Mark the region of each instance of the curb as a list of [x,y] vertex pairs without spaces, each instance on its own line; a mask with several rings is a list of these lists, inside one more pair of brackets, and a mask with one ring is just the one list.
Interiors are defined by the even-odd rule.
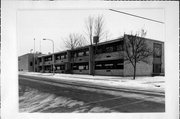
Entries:
[[96,90],[111,91],[119,92],[134,93],[143,94],[150,95],[161,96],[165,96],[164,92],[161,92],[145,90],[139,89],[141,90],[134,89],[130,89],[119,87],[120,88],[114,87],[101,85],[95,84],[89,84],[85,82],[77,81],[79,82],[71,81],[59,80],[48,78],[50,77],[45,77],[31,76],[23,75],[19,75],[19,79],[33,81],[41,83],[47,83],[51,85],[56,85],[60,84],[61,86],[64,85],[73,86],[75,89],[75,87],[80,88],[88,88]]

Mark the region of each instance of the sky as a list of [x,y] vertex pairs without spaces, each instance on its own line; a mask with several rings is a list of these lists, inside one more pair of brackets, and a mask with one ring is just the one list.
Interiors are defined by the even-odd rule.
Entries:
[[[18,50],[18,56],[28,53],[34,49],[34,38],[35,40],[35,51],[41,52],[46,55],[48,52],[52,52],[52,43],[49,41],[41,40],[44,38],[50,39],[54,41],[55,46],[54,47],[55,52],[66,50],[65,46],[64,41],[70,33],[76,33],[84,35],[86,38],[85,30],[86,32],[85,23],[86,19],[87,21],[88,16],[93,16],[95,17],[99,15],[103,15],[104,21],[104,28],[108,35],[107,40],[112,40],[119,37],[123,36],[124,33],[129,34],[133,33],[134,34],[139,31],[143,28],[147,31],[146,37],[152,39],[158,40],[163,42],[165,37],[164,31],[165,33],[165,24],[150,21],[115,12],[107,9],[66,9],[62,10],[19,10],[17,13],[17,28]],[[164,22],[164,9],[116,9],[114,10],[118,10],[132,14]]]

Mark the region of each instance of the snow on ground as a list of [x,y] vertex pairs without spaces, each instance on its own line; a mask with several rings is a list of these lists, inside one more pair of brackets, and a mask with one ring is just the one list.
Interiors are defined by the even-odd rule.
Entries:
[[134,79],[133,81],[132,77],[126,77],[108,76],[96,76],[88,75],[70,74],[57,74],[53,75],[50,73],[44,73],[26,72],[20,72],[20,74],[31,75],[43,77],[51,77],[51,78],[59,80],[74,81],[78,82],[78,81],[90,84],[96,84],[106,86],[122,88],[134,89],[143,90],[148,90],[160,92],[164,92],[165,84],[165,79],[163,76],[145,77],[136,77],[135,81]]
[[74,112],[72,113],[81,112],[115,112],[115,111],[109,108],[98,106],[94,106],[86,105],[86,102],[73,99],[69,97],[66,97],[62,95],[56,95],[48,92],[44,92],[33,88],[27,87],[25,87],[25,91],[24,89],[23,91],[20,85],[20,90],[21,94],[19,98],[19,111],[22,112],[30,112],[28,113],[37,112],[45,112],[52,113],[57,112],[55,113],[64,112]]

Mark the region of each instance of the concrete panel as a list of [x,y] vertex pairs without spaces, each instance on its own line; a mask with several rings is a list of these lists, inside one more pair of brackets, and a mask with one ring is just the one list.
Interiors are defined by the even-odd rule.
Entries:
[[[149,64],[142,62],[138,63],[137,62],[136,71],[136,75],[139,76],[151,76],[153,71],[153,65],[151,64]],[[134,72],[134,68],[133,68],[132,64],[125,62],[124,69],[124,76],[133,76]]]
[[[72,59],[71,58],[71,62],[77,63],[78,62],[88,62],[89,60],[89,56],[81,56],[83,57],[79,57]],[[73,60],[74,60],[74,61],[73,62]]]
[[108,69],[106,70],[95,70],[95,74],[98,75],[110,75],[119,76],[123,76],[123,70],[119,69],[115,70],[117,69]]
[[73,73],[76,74],[89,74],[89,70],[73,70]]
[[65,73],[65,71],[63,70],[56,70],[55,73]]

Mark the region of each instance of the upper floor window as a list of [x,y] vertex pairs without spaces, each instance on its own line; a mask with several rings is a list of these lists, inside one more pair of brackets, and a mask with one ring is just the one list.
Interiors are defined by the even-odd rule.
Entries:
[[116,46],[116,51],[123,51],[124,47],[123,49],[123,45],[119,44],[121,45],[116,45],[115,48]]
[[106,52],[113,52],[113,46],[109,46],[107,47],[106,48]]
[[119,41],[121,42],[110,43],[112,44],[101,45],[96,47],[95,46],[96,54],[107,53],[121,51],[123,51],[124,47],[123,49],[123,41]]
[[[88,49],[84,49],[83,51],[75,51],[71,54],[73,59],[74,56],[74,58],[77,57],[88,56],[89,54],[89,50]],[[84,50],[85,50],[86,51],[84,51]]]
[[84,52],[84,56],[88,56],[89,54],[89,50],[88,50]]
[[52,57],[45,57],[45,59],[43,60],[48,61],[52,61]]
[[42,58],[37,59],[40,61],[38,62],[42,62]]
[[154,54],[153,52],[154,56],[155,57],[161,57],[162,53],[162,45],[157,43],[154,43]]
[[59,54],[55,56],[56,61],[57,60],[66,59],[66,55],[68,54],[63,53],[65,54]]
[[78,56],[84,56],[84,52],[78,52]]

